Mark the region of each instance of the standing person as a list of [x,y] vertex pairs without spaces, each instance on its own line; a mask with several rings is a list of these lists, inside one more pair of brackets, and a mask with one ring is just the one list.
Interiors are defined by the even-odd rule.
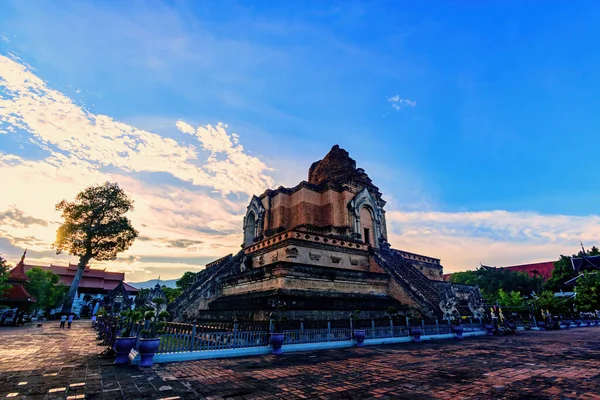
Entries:
[[96,315],[93,315],[91,320],[93,328],[95,326],[97,317]]
[[65,327],[65,323],[67,319],[66,315],[63,314],[60,319],[60,329],[64,329]]
[[73,323],[74,314],[71,313],[68,318],[68,323],[67,328],[70,329],[71,327],[72,321]]

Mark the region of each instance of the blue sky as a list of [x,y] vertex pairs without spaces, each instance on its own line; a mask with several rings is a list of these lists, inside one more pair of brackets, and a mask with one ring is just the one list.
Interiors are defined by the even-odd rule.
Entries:
[[[247,196],[281,184],[291,186],[305,178],[309,164],[340,143],[380,187],[387,201],[394,246],[440,258],[448,270],[470,269],[480,263],[504,265],[557,258],[559,254],[576,252],[579,239],[591,246],[598,237],[598,172],[593,151],[599,118],[600,27],[600,5],[595,2],[349,2],[233,2],[65,2],[16,2],[6,2],[0,17],[0,56],[12,62],[0,64],[0,101],[1,155],[14,158],[1,165],[9,185],[42,175],[71,186],[73,194],[87,184],[107,177],[119,180],[142,205],[139,212],[155,222],[160,214],[173,236],[161,237],[158,230],[111,265],[136,277],[161,271],[170,278],[235,249]],[[0,203],[1,252],[13,261],[27,245],[40,262],[57,260],[46,247],[59,216],[40,210],[50,206],[29,201],[29,209],[16,194]],[[37,108],[29,111],[19,101],[28,101],[27,84],[20,83],[16,70],[40,78]],[[152,153],[136,161],[128,153],[122,130],[138,129],[131,140]],[[39,235],[14,221],[16,211],[48,222]],[[46,89],[61,94],[60,107],[39,111],[57,99],[45,93]],[[48,205],[72,194],[66,189],[49,197]],[[68,115],[86,112],[86,124],[74,123]],[[68,140],[84,133],[93,148]],[[202,243],[167,247],[183,237]],[[219,208],[219,218],[215,218],[198,204]],[[198,216],[196,227],[176,222]],[[98,123],[98,117],[118,121],[108,127]],[[148,167],[148,162],[156,156],[167,161]],[[24,185],[22,193],[35,189]]]

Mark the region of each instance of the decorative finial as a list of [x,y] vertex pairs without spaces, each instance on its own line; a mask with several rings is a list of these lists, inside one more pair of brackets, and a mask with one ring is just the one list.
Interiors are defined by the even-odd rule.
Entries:
[[586,253],[586,252],[583,245],[581,241],[580,242],[583,254],[584,256]]
[[24,265],[24,261],[26,256],[27,250],[28,249],[26,249],[23,254],[21,258],[19,263],[17,264],[20,266]]

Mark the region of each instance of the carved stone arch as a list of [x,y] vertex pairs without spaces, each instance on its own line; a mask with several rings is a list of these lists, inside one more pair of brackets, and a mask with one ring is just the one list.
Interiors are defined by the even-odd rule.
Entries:
[[374,197],[365,187],[349,202],[348,207],[349,208],[352,221],[353,237],[358,238],[363,238],[363,233],[361,221],[361,210],[366,207],[372,219],[373,233],[373,237],[374,239],[372,245],[375,247],[379,247],[379,243],[382,239],[387,240],[385,236],[385,228],[382,229],[382,210],[376,199]]
[[264,219],[265,210],[260,199],[256,196],[253,196],[249,205],[248,205],[246,214],[244,218],[243,227],[244,235],[244,239],[242,247],[246,247],[261,239],[263,235]]

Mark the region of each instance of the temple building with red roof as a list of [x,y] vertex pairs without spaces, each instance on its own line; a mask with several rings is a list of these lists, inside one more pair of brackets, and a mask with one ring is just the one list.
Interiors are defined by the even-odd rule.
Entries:
[[36,302],[36,299],[25,289],[24,285],[28,280],[24,264],[25,252],[17,266],[9,271],[7,282],[11,287],[6,292],[2,294],[2,303],[11,306],[23,307]]
[[[80,314],[82,308],[86,303],[84,298],[87,294],[93,299],[101,300],[110,292],[116,288],[123,282],[123,287],[133,299],[137,294],[139,290],[124,282],[125,277],[125,273],[121,272],[112,272],[105,269],[98,269],[92,268],[88,265],[85,269],[78,288],[78,292],[75,298],[72,310],[75,314]],[[48,266],[28,264],[25,263],[25,253],[17,266],[10,271],[9,282],[12,286],[5,295],[6,299],[3,302],[17,305],[29,302],[35,302],[35,299],[28,293],[23,285],[28,279],[25,272],[37,267],[46,271],[50,271],[59,276],[59,281],[66,286],[70,286],[76,273],[78,266],[70,263],[66,266],[52,265]],[[95,307],[91,312],[95,313],[99,307],[97,303]]]

